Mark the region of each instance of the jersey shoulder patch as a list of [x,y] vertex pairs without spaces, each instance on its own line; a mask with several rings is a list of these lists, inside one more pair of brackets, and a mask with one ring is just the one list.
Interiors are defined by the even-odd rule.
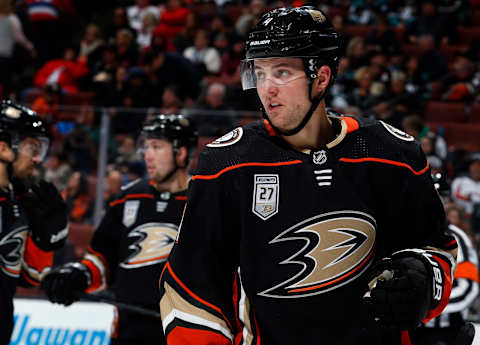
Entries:
[[415,139],[414,137],[393,126],[390,125],[380,120],[379,122],[380,122],[387,131],[388,132],[395,137],[401,140],[408,141],[414,141]]
[[229,146],[233,145],[241,140],[243,133],[244,132],[242,127],[238,127],[233,130],[219,138],[218,138],[205,146],[213,148]]

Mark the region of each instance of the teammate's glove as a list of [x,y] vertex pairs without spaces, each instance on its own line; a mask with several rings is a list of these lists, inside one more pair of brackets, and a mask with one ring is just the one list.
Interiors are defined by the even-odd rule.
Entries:
[[86,266],[78,262],[64,264],[54,269],[42,279],[41,286],[44,290],[49,300],[53,303],[63,304],[67,306],[78,300],[82,292],[86,290],[90,283],[91,276],[90,272]]
[[364,299],[370,314],[378,325],[396,328],[403,330],[416,328],[425,317],[428,311],[435,308],[438,304],[442,296],[443,281],[441,269],[426,251],[420,250],[404,250],[395,253],[389,258],[383,259],[374,265],[369,276],[369,287],[370,291],[365,294]]
[[21,201],[22,206],[25,210],[32,233],[32,239],[39,248],[45,251],[55,250],[63,246],[68,234],[68,225],[66,204],[54,185],[45,181],[41,181],[31,186],[25,196]]

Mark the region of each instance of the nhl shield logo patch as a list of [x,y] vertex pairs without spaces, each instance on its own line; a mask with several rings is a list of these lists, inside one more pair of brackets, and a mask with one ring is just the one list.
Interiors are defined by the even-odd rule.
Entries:
[[123,224],[127,227],[129,227],[134,224],[136,220],[140,202],[139,200],[128,200],[130,201],[126,201],[124,208],[123,219]]
[[327,160],[326,150],[321,150],[313,153],[313,160],[314,164],[320,165],[325,163]]
[[262,175],[254,174],[254,190],[253,197],[252,212],[261,218],[261,219],[266,220],[274,215],[278,212],[279,190],[279,176],[276,174]]

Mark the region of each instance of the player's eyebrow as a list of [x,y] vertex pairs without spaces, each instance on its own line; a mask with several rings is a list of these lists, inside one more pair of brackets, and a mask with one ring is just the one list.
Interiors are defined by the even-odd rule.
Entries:
[[[271,68],[286,67],[294,69],[296,69],[296,67],[289,63],[285,62],[282,62],[275,64],[271,66]],[[263,67],[256,65],[254,67],[255,70],[259,69],[263,69]]]

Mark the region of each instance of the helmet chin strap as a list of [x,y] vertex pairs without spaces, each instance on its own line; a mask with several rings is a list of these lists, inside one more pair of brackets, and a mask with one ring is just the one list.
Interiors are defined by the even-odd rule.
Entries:
[[312,98],[312,91],[313,81],[310,81],[309,86],[309,98],[311,105],[309,109],[298,126],[293,129],[287,130],[282,130],[275,126],[273,124],[270,120],[263,107],[262,108],[262,115],[268,122],[277,134],[284,136],[292,136],[296,134],[302,130],[308,122],[321,101],[325,97],[328,86],[318,97]]

